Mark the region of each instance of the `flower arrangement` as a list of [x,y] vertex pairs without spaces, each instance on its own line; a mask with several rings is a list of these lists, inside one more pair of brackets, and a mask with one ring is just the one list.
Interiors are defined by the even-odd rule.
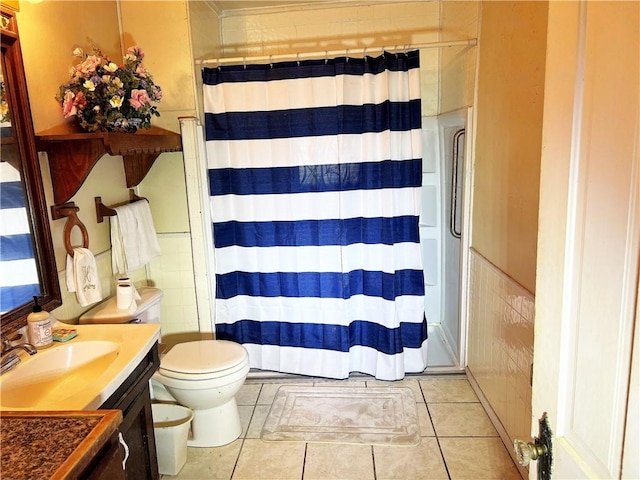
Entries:
[[121,66],[114,63],[98,49],[94,47],[92,55],[86,54],[80,47],[74,50],[73,55],[84,60],[69,69],[71,80],[60,86],[56,99],[61,103],[64,118],[76,117],[81,128],[86,131],[134,132],[139,128],[151,128],[151,116],[160,116],[156,104],[162,99],[162,89],[154,83],[151,75],[142,64],[144,53],[140,47],[135,46],[128,49]]

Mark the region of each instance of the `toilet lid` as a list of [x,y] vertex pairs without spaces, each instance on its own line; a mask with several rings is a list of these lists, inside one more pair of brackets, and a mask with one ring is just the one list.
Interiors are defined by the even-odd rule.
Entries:
[[201,340],[176,344],[168,353],[163,356],[160,371],[193,374],[199,374],[214,373],[234,368],[245,361],[248,355],[244,347],[234,342],[222,340]]

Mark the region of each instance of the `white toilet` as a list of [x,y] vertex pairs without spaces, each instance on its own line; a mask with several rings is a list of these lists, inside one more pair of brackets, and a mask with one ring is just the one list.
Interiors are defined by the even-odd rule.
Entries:
[[[161,357],[160,367],[151,380],[153,389],[165,389],[178,403],[191,409],[194,414],[191,426],[192,432],[188,442],[188,446],[203,447],[213,447],[227,444],[238,438],[242,431],[235,396],[244,383],[250,368],[248,353],[242,345],[233,342],[221,340],[200,340],[177,344]],[[160,323],[160,301],[162,297],[162,291],[151,286],[138,289],[141,299],[138,303],[138,309],[132,314],[124,310],[117,309],[115,296],[94,307],[80,317],[79,324],[122,323],[138,322],[143,323]]]
[[243,346],[233,342],[221,340],[201,340],[177,344],[162,358],[159,370],[154,374],[153,379],[165,386],[168,392],[182,405],[189,407],[194,413],[192,424],[192,434],[187,445],[201,447],[210,447],[228,444],[238,438],[242,432],[235,396],[244,383],[250,368],[248,354]]

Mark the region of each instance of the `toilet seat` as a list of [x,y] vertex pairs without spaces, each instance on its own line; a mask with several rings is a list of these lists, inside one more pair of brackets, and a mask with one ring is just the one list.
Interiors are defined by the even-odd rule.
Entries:
[[240,371],[244,371],[248,366],[248,353],[243,346],[234,342],[222,340],[199,340],[201,341],[186,342],[175,345],[168,353],[163,356],[158,373],[163,376],[170,378],[196,381],[201,380],[207,380],[232,375]]

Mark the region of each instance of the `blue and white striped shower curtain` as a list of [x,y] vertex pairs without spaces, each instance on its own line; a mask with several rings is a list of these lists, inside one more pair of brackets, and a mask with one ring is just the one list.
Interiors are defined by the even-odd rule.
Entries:
[[332,378],[347,378],[350,372],[361,372],[386,380],[401,379],[408,372],[422,372],[426,366],[427,327],[424,312],[424,284],[418,226],[421,178],[421,125],[419,51],[398,54],[385,53],[375,58],[345,58],[203,69],[206,137],[215,254],[216,288],[215,324],[217,338],[241,342],[248,350],[252,368]]

